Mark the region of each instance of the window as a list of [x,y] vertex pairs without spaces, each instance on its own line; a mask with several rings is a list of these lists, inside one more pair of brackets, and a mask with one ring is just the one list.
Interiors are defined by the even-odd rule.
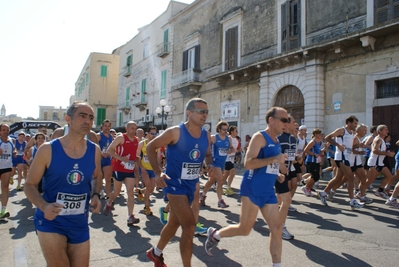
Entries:
[[47,120],[48,120],[48,113],[46,110],[44,113],[44,118],[42,119]]
[[107,77],[107,66],[103,65],[101,65],[100,74],[101,77]]
[[126,60],[126,66],[131,66],[132,65],[132,61],[133,55],[129,55]]
[[143,54],[143,58],[144,58],[148,57],[149,51],[149,47],[147,42],[146,44],[144,44]]
[[399,18],[399,0],[374,0],[375,14],[375,23],[377,24],[381,23],[397,18]]
[[281,41],[282,39],[281,46],[282,44],[281,50],[282,52],[297,48],[301,46],[300,41],[300,19],[301,21],[300,15],[301,11],[300,10],[300,0],[290,0],[281,5]]
[[141,85],[141,103],[145,103],[146,101],[146,93],[147,95],[146,88],[146,79],[143,79]]
[[379,99],[386,98],[399,97],[399,78],[394,78],[392,79],[384,80],[380,81],[376,81],[377,93],[377,94],[376,98]]
[[167,70],[163,70],[161,73],[161,78],[160,95],[160,99],[166,98],[166,90],[167,74]]
[[97,115],[96,126],[98,126],[102,124],[102,123],[106,118],[106,108],[97,108]]
[[127,87],[126,90],[125,103],[125,107],[129,107],[130,105],[129,101],[130,99],[130,87]]
[[119,127],[122,126],[122,112],[119,112]]
[[184,71],[188,69],[200,69],[200,45],[197,45],[183,52],[183,60],[182,71]]
[[86,73],[86,86],[88,84],[89,74],[90,73]]
[[238,65],[238,26],[234,26],[236,27],[231,28],[226,31],[225,32],[225,70],[235,69]]
[[169,39],[168,35],[169,29],[165,29],[167,30],[164,30],[164,37],[163,48],[163,52],[168,52],[169,50]]

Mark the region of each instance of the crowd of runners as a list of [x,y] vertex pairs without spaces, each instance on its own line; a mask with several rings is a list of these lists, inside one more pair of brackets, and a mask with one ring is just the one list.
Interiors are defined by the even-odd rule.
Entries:
[[[109,120],[103,120],[99,134],[91,130],[94,118],[93,110],[87,103],[76,102],[68,109],[66,117],[67,125],[48,135],[46,127],[41,127],[33,137],[21,130],[15,139],[9,137],[9,126],[1,123],[0,130],[1,220],[11,216],[7,209],[10,188],[15,184],[17,191],[24,191],[29,200],[37,207],[34,222],[39,241],[48,266],[60,266],[67,261],[72,266],[89,266],[89,238],[88,211],[100,212],[106,216],[112,214],[112,205],[125,186],[127,198],[127,226],[140,223],[138,212],[148,216],[156,216],[151,209],[150,198],[154,190],[163,191],[165,206],[158,211],[159,220],[164,226],[157,243],[146,254],[156,267],[164,267],[163,250],[175,234],[178,228],[182,228],[180,247],[183,266],[191,266],[194,234],[207,234],[204,247],[207,254],[212,256],[211,250],[223,238],[249,234],[260,210],[270,230],[269,245],[273,266],[281,266],[282,240],[294,239],[294,235],[288,231],[287,214],[297,210],[290,202],[298,191],[309,197],[313,195],[319,198],[322,205],[328,206],[338,188],[345,186],[348,192],[350,209],[356,210],[372,204],[373,200],[365,195],[369,191],[384,199],[389,207],[399,209],[397,199],[399,191],[399,153],[392,152],[389,130],[386,125],[371,126],[367,136],[368,126],[359,122],[355,116],[348,116],[345,125],[326,135],[319,129],[312,130],[311,138],[307,137],[307,126],[296,123],[295,118],[279,107],[270,108],[265,116],[267,128],[245,138],[245,144],[241,143],[237,127],[225,121],[217,122],[214,135],[203,128],[208,116],[207,102],[199,97],[189,100],[185,110],[186,122],[169,128],[159,135],[155,126],[150,126],[145,133],[134,121],[126,123],[126,133],[116,133]],[[237,169],[245,168],[239,193],[242,206],[239,223],[221,229],[207,228],[199,221],[200,205],[205,206],[207,197],[213,187],[218,199],[218,209],[228,209],[230,200],[224,196],[233,195],[232,184]],[[331,173],[331,179],[323,190],[319,190],[319,180],[324,173]],[[136,201],[144,202],[144,209],[135,212]],[[383,177],[375,192],[372,187],[377,177]],[[206,184],[200,189],[199,177],[208,179]],[[396,166],[390,166],[389,158],[395,158]]]

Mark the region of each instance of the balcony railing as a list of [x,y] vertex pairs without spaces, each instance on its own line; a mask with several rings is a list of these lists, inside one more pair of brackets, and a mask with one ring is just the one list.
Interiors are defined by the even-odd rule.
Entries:
[[201,82],[202,80],[202,78],[201,71],[197,69],[191,68],[192,69],[188,69],[180,73],[173,76],[172,78],[171,85],[173,86],[177,86],[188,83],[194,83]]
[[168,55],[169,55],[169,53],[170,43],[168,42],[162,42],[162,43],[157,45],[157,56],[160,57],[164,57]]

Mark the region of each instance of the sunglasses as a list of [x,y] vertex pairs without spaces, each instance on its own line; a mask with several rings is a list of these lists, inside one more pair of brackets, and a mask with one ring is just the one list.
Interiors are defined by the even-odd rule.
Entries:
[[154,135],[158,134],[154,132],[151,132],[149,134]]
[[209,112],[209,110],[207,109],[194,109],[196,110],[192,110],[192,112],[196,112],[200,114],[208,114]]
[[289,123],[290,122],[290,118],[280,117],[275,117],[273,118],[278,119],[283,123]]
[[222,131],[226,131],[227,133],[228,129],[226,128],[221,128]]

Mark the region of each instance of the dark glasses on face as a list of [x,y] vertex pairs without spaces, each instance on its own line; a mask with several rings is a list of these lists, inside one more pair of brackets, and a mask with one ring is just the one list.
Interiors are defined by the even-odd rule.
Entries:
[[289,118],[281,117],[275,117],[273,118],[278,119],[283,123],[289,123],[290,121],[290,119]]
[[226,128],[221,128],[222,131],[226,131],[227,133],[228,129]]
[[155,132],[151,132],[148,134],[155,135],[157,134]]
[[209,112],[209,110],[207,109],[195,109],[193,110],[192,111],[192,112],[196,112],[200,114],[208,114]]

